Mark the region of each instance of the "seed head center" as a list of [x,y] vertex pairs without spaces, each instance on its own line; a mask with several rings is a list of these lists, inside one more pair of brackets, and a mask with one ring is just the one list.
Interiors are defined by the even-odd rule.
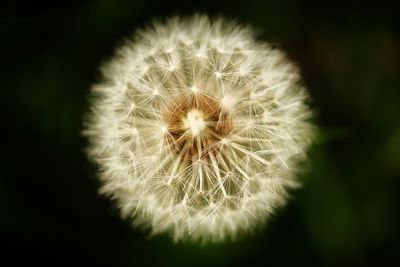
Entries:
[[205,118],[204,113],[200,110],[199,110],[195,108],[190,110],[189,110],[186,115],[182,120],[183,124],[183,128],[187,131],[193,136],[196,136],[200,134],[206,127],[206,123],[204,119]]

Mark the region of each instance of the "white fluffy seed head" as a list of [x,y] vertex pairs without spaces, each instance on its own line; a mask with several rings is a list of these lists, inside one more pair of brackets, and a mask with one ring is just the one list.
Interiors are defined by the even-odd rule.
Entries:
[[116,199],[123,215],[133,218],[134,224],[149,228],[153,234],[168,232],[174,240],[221,241],[227,238],[234,238],[240,233],[247,232],[263,225],[276,208],[285,204],[288,189],[297,185],[295,174],[299,160],[303,159],[312,135],[312,126],[309,121],[311,113],[305,104],[307,97],[304,88],[299,85],[298,69],[280,51],[255,40],[251,29],[220,19],[212,21],[203,15],[187,19],[174,18],[137,33],[136,37],[119,49],[117,55],[103,68],[104,82],[94,86],[90,113],[85,131],[90,141],[89,156],[98,164],[103,185],[100,191]]

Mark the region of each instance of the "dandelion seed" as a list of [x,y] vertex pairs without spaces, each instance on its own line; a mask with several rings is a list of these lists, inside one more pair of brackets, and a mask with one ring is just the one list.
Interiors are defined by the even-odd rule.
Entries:
[[106,82],[95,86],[91,98],[93,111],[89,114],[85,131],[90,140],[89,155],[100,167],[100,177],[103,183],[101,192],[117,200],[123,215],[132,218],[134,224],[150,229],[152,234],[167,233],[175,240],[189,240],[218,242],[255,229],[264,224],[275,210],[286,202],[288,189],[297,186],[296,169],[298,162],[304,158],[312,136],[311,113],[305,103],[307,96],[305,89],[299,83],[298,69],[280,51],[254,39],[251,29],[220,19],[212,21],[203,15],[187,19],[172,19],[139,32],[134,40],[127,43],[103,70]]

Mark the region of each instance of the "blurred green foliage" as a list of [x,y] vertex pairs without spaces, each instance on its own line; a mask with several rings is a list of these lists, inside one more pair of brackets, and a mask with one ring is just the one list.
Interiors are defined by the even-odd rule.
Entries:
[[[388,3],[328,3],[312,4],[306,1],[245,1],[239,4],[228,1],[203,1],[199,3],[184,1],[100,1],[56,2],[17,2],[5,5],[1,12],[1,112],[3,140],[0,174],[0,221],[2,241],[6,244],[5,261],[18,265],[24,262],[71,266],[77,264],[119,266],[233,266],[237,265],[300,266],[400,266],[400,217],[398,205],[400,200],[400,44],[398,6]],[[195,12],[227,16],[252,25],[259,31],[259,38],[282,48],[302,69],[304,81],[313,99],[311,106],[317,112],[316,121],[320,128],[318,141],[309,152],[309,170],[301,175],[303,188],[292,193],[292,201],[271,220],[267,227],[242,240],[215,245],[172,244],[166,236],[147,239],[145,234],[131,228],[129,222],[120,220],[118,212],[110,201],[97,195],[98,183],[95,176],[95,167],[88,163],[83,151],[87,141],[81,137],[82,116],[87,108],[86,97],[91,84],[100,80],[98,66],[112,55],[114,47],[136,29],[145,25],[153,18],[166,17],[172,14],[189,15]]]

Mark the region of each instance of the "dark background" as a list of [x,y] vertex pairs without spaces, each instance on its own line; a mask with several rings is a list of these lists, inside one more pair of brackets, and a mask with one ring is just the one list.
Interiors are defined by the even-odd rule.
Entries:
[[[229,266],[246,264],[257,266],[400,266],[400,43],[398,11],[400,6],[387,2],[329,2],[313,3],[305,1],[202,1],[197,3],[186,1],[102,1],[28,2],[17,1],[1,4],[0,71],[1,146],[0,177],[0,266],[29,265],[74,266],[84,264],[88,266]],[[87,141],[81,137],[82,115],[87,108],[87,95],[91,84],[100,80],[99,65],[112,55],[115,46],[136,29],[145,25],[152,19],[177,14],[190,14],[195,11],[213,15],[220,14],[251,24],[261,32],[260,39],[279,45],[301,67],[304,81],[313,99],[312,106],[317,112],[316,120],[321,129],[318,142],[310,150],[310,171],[302,176],[304,187],[294,192],[292,201],[274,217],[266,229],[239,241],[207,246],[174,244],[165,235],[148,239],[144,233],[131,228],[128,221],[122,221],[112,202],[96,194],[99,184],[95,175],[95,166],[89,163],[83,151]]]

